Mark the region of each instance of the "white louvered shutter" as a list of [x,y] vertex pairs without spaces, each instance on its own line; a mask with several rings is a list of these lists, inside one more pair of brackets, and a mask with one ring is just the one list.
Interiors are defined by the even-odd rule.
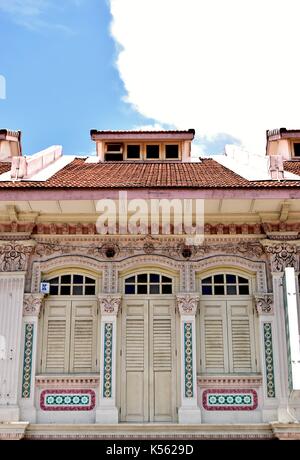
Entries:
[[57,301],[46,301],[45,305],[43,339],[42,366],[42,372],[49,373],[61,373],[68,372],[69,361],[69,348],[70,314],[71,302]]
[[175,344],[173,343],[174,337],[174,304],[168,300],[154,300],[150,302],[149,318],[150,330],[150,341],[149,345],[150,355],[150,398],[152,402],[150,405],[150,420],[155,422],[164,421],[172,421],[174,416],[173,412],[174,408],[174,393],[171,388],[174,387],[174,354]]
[[213,373],[223,373],[228,371],[227,339],[226,326],[226,301],[202,301],[200,308],[200,327],[201,355],[201,364],[202,372]]
[[80,301],[72,301],[71,328],[70,361],[70,372],[81,373],[96,372],[96,348],[97,326],[97,301]]
[[255,359],[254,336],[252,302],[248,301],[237,300],[235,301],[227,301],[228,328],[230,372],[248,372],[255,371]]
[[148,407],[147,403],[148,393],[147,383],[148,367],[148,310],[147,301],[140,301],[132,299],[126,304],[126,312],[123,316],[123,324],[122,329],[124,334],[123,339],[123,357],[122,390],[123,410],[122,417],[124,421],[143,421],[147,420],[148,414]]

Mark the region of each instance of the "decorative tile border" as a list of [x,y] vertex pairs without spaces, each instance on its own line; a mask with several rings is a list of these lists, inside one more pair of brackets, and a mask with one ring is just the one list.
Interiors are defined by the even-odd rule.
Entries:
[[243,391],[235,389],[221,390],[223,389],[210,389],[204,391],[202,397],[202,402],[204,409],[209,410],[242,411],[240,410],[246,411],[255,410],[258,405],[258,401],[257,392],[254,390],[247,390]]
[[26,399],[30,398],[31,390],[31,385],[32,363],[33,344],[34,330],[34,323],[25,323],[24,342],[24,351],[23,364],[22,387],[22,398]]
[[272,323],[268,322],[263,323],[264,344],[265,358],[266,376],[266,380],[267,398],[275,398],[276,394],[275,393],[274,368],[273,352],[272,333]]
[[96,396],[94,391],[92,390],[42,390],[40,397],[40,406],[42,410],[47,411],[89,411],[95,408],[95,404]]
[[113,323],[104,323],[104,353],[103,376],[103,398],[112,398],[112,356],[113,334]]
[[193,398],[194,394],[193,385],[193,366],[192,343],[192,322],[184,322],[184,365],[185,387],[185,391],[184,393],[186,398]]

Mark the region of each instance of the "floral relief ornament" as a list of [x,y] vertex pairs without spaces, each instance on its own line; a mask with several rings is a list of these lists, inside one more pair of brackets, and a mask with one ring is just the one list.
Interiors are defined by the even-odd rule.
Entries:
[[8,272],[17,271],[25,271],[27,266],[28,257],[32,253],[33,247],[31,246],[26,246],[12,242],[8,244],[2,245],[0,247],[0,271]]
[[182,316],[183,314],[190,315],[195,315],[196,313],[198,302],[200,298],[198,295],[192,294],[178,294],[176,298],[179,311]]
[[273,272],[282,272],[287,267],[293,267],[297,270],[297,248],[296,246],[283,243],[284,244],[279,244],[272,246],[266,246],[266,252],[272,255],[271,258],[271,267]]
[[117,315],[121,302],[121,296],[113,296],[107,295],[105,296],[99,296],[99,301],[102,315],[104,314]]
[[273,305],[273,294],[268,293],[266,294],[259,294],[255,295],[256,303],[256,309],[258,314],[273,314],[274,310]]
[[24,294],[23,311],[23,315],[26,316],[39,316],[40,311],[44,294],[38,294],[34,293],[36,294]]

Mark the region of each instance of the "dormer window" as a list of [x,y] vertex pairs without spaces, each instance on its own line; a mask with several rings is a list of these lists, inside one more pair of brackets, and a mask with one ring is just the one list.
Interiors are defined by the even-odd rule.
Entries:
[[300,142],[296,142],[298,143],[294,143],[294,156],[296,157],[300,157]]
[[168,159],[174,159],[174,160],[179,158],[179,148],[178,144],[166,144],[165,147],[165,158]]
[[123,144],[119,143],[108,143],[107,145],[106,143],[105,157],[105,161],[123,161]]
[[140,145],[134,144],[128,144],[127,147],[127,158],[128,160],[133,159],[140,159]]
[[146,145],[146,159],[159,159],[160,155],[160,147],[159,145],[149,144],[151,145]]

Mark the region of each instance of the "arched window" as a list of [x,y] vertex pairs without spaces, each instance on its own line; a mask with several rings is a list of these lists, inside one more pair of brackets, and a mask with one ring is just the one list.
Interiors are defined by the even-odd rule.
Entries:
[[202,279],[200,283],[201,300],[200,307],[200,355],[201,373],[248,373],[257,372],[255,338],[255,326],[253,304],[253,300],[250,296],[251,292],[251,284],[249,278],[233,273],[216,273]]
[[50,287],[50,297],[46,298],[41,321],[41,345],[40,368],[41,372],[49,374],[58,373],[86,373],[97,372],[97,336],[98,332],[97,319],[98,312],[96,295],[96,280],[88,275],[77,273],[68,273],[55,276],[49,279]]
[[172,278],[160,274],[154,273],[141,273],[143,274],[132,275],[125,279],[125,294],[134,294],[132,295],[141,294],[145,295],[150,294],[172,294],[173,291]]
[[62,274],[64,275],[57,276],[47,281],[50,283],[50,295],[95,295],[96,291],[96,280],[90,277],[84,275],[78,274]]

